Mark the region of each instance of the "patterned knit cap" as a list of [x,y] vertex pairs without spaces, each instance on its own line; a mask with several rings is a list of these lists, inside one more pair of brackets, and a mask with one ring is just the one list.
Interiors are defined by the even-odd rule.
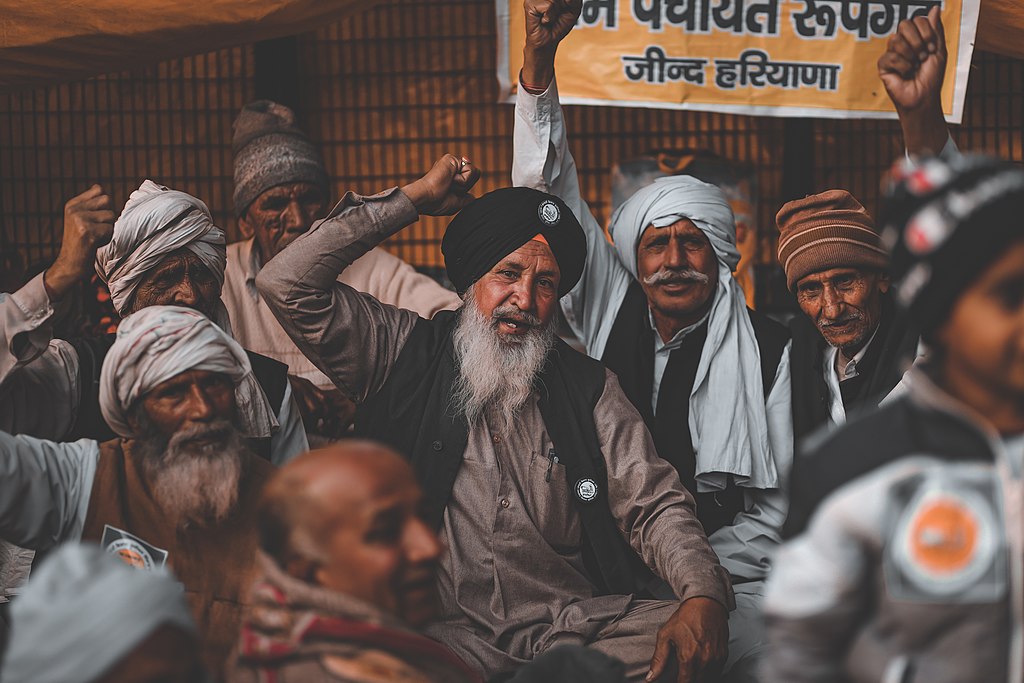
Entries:
[[296,125],[293,111],[286,106],[267,100],[259,100],[248,104],[243,108],[233,125],[234,183],[233,201],[236,217],[241,217],[257,197],[267,190],[280,185],[301,182],[311,183],[321,189],[326,199],[329,195],[328,178],[319,154],[304,132]]
[[808,275],[834,268],[851,267],[885,271],[889,263],[888,253],[882,244],[872,218],[860,203],[848,191],[835,189],[786,203],[778,212],[776,220],[779,231],[778,258],[785,272],[789,289],[793,290],[798,282]]
[[926,336],[937,331],[948,317],[959,297],[1011,244],[1024,239],[1021,218],[1024,213],[1024,170],[1017,165],[986,156],[966,154],[950,160],[937,159],[905,160],[898,162],[891,172],[885,198],[883,239],[892,252],[892,275],[896,289],[896,296]]

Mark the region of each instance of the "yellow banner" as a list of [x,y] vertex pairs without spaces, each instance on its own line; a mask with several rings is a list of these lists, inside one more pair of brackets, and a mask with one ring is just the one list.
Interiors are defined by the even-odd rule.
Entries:
[[[877,73],[876,63],[901,20],[925,14],[940,4],[949,55],[941,102],[948,121],[960,123],[981,0],[585,0],[579,22],[560,47],[555,61],[561,100],[568,103],[691,109],[755,115],[851,118],[893,118],[895,114]],[[525,23],[522,0],[496,0],[499,38],[499,76],[505,97],[511,98],[522,63]]]

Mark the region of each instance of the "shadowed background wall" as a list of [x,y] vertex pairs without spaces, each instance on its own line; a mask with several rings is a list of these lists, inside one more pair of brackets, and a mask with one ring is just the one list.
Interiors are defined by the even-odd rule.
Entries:
[[[513,108],[497,102],[495,25],[493,0],[402,0],[384,4],[293,40],[296,77],[290,85],[300,121],[321,147],[337,200],[346,189],[368,193],[414,180],[443,152],[463,153],[484,169],[480,192],[509,183]],[[161,64],[75,83],[0,96],[0,252],[18,251],[26,264],[41,263],[57,255],[64,201],[98,181],[112,193],[119,207],[145,177],[194,194],[206,201],[232,241],[239,236],[231,211],[231,123],[238,110],[258,93],[258,48],[248,45]],[[763,258],[770,258],[774,213],[784,200],[806,192],[845,186],[876,212],[881,173],[902,150],[896,121],[785,120],[660,110],[575,106],[566,107],[571,146],[580,168],[584,195],[601,220],[606,220],[612,163],[655,149],[704,148],[757,168],[760,194],[759,230],[763,236]],[[962,149],[992,152],[1016,161],[1024,160],[1024,61],[976,52],[963,124],[953,132]],[[390,240],[388,248],[420,268],[440,267],[439,236],[445,224],[441,219],[425,219]]]

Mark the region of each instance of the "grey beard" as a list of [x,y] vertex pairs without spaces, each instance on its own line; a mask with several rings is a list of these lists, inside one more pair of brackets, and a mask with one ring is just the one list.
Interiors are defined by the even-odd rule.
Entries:
[[[226,519],[235,508],[249,450],[239,431],[226,419],[212,422],[175,433],[169,441],[151,433],[139,440],[144,470],[154,496],[161,509],[174,519],[209,527]],[[216,440],[210,444],[197,444],[196,439],[201,436],[215,436]]]
[[[494,409],[492,413],[499,422],[496,427],[501,435],[508,436],[512,431],[521,410],[533,393],[536,378],[544,366],[547,356],[556,339],[552,324],[533,327],[522,337],[506,339],[497,331],[498,321],[495,317],[487,318],[477,308],[471,288],[461,309],[453,336],[454,349],[459,368],[450,405],[455,415],[464,414],[472,426],[489,406]],[[506,315],[518,309],[501,307],[494,312]],[[536,318],[520,312],[520,316],[539,322]]]

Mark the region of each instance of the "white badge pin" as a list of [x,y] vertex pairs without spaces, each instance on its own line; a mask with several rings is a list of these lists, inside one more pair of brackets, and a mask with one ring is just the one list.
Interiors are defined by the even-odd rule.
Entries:
[[538,208],[538,216],[543,223],[549,226],[554,226],[558,224],[560,220],[561,214],[559,207],[555,202],[549,199],[542,202]]
[[598,496],[598,488],[596,483],[593,479],[587,478],[578,480],[575,486],[576,496],[583,502],[591,502]]

